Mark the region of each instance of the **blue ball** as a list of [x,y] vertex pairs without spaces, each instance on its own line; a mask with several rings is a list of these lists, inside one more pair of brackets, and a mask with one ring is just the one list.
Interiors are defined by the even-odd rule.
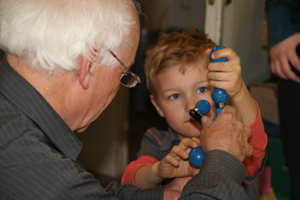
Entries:
[[216,103],[225,103],[228,99],[228,94],[222,89],[214,88],[214,90],[212,94],[212,100]]
[[204,100],[199,100],[201,101],[198,101],[195,107],[197,108],[200,114],[204,115],[208,113],[209,113],[209,112],[211,108],[211,107],[208,101]]
[[197,147],[197,148],[192,149],[189,154],[189,161],[192,166],[196,168],[200,168],[202,164],[204,157],[205,154],[204,153],[201,147]]
[[211,58],[211,55],[216,51],[221,49],[225,49],[225,47],[223,46],[215,46],[212,50],[210,54],[210,62],[226,62],[229,60],[225,57],[223,57],[215,60]]

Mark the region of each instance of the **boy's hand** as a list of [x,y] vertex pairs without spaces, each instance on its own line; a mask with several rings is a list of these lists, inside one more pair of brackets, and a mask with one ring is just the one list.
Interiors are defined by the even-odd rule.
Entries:
[[[228,62],[213,62],[208,64],[208,79],[210,79],[210,85],[217,88],[223,89],[226,91],[230,98],[233,98],[238,94],[245,88],[244,85],[245,85],[243,79],[242,80],[241,69],[240,59],[239,57],[233,50],[229,48],[224,48],[226,49],[221,49],[216,51],[211,55],[212,59],[218,59],[224,57],[228,58]],[[211,49],[207,49],[205,52],[209,57],[210,55]]]
[[158,161],[158,176],[163,179],[177,177],[193,176],[199,172],[199,169],[193,168],[190,164],[188,159],[189,155],[189,153],[192,149],[197,147],[200,146],[200,139],[198,138],[183,138],[179,144],[178,146],[174,146],[171,150],[169,154],[163,158],[159,163]]

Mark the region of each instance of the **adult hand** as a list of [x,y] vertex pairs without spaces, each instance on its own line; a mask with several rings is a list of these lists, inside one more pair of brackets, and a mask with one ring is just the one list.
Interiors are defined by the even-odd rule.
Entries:
[[184,177],[176,178],[171,182],[167,185],[166,186],[164,190],[164,194],[163,199],[166,200],[178,200],[181,195],[183,188],[186,184],[192,177],[190,176],[191,177],[187,176],[189,177]]
[[233,155],[238,158],[242,162],[246,156],[251,156],[253,153],[253,147],[248,144],[248,139],[251,135],[251,128],[248,126],[244,126],[241,116],[238,115],[235,108],[231,106],[226,106],[218,116],[213,123],[212,120],[205,116],[202,118],[202,122],[203,128],[200,135],[201,144],[202,148],[205,153],[209,152],[211,150],[217,149],[225,151]]
[[299,77],[292,71],[289,62],[295,68],[299,71],[300,71],[300,62],[299,58],[296,53],[296,47],[300,42],[300,33],[295,33],[295,34],[275,45],[270,49],[270,59],[271,61],[270,66],[272,73],[278,76],[283,79],[290,79],[294,81],[299,83],[300,81],[300,77]]

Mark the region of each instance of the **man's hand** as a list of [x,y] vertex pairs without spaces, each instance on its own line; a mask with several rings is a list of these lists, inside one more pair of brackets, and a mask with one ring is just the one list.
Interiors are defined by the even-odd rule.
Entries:
[[202,148],[205,153],[209,152],[211,150],[217,149],[225,151],[237,157],[240,161],[244,160],[246,156],[251,156],[253,153],[253,147],[248,144],[248,139],[251,135],[251,128],[248,126],[244,126],[242,119],[236,112],[235,108],[231,106],[226,106],[218,116],[214,122],[207,117],[202,117],[202,122],[203,128],[200,135],[201,144]]
[[298,83],[300,82],[300,77],[299,77],[292,71],[289,62],[295,68],[299,71],[300,71],[300,61],[296,53],[296,47],[300,42],[300,33],[295,33],[295,34],[275,45],[270,49],[270,57],[271,61],[270,66],[272,73],[278,76],[283,79],[290,79]]
[[164,190],[164,195],[163,199],[166,200],[178,200],[181,195],[183,188],[186,184],[192,177],[181,177],[179,178],[175,178],[172,182],[167,185],[166,186]]

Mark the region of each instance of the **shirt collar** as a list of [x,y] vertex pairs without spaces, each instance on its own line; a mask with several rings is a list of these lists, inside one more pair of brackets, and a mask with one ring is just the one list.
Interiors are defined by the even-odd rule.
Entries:
[[170,150],[174,145],[178,145],[180,143],[180,139],[178,137],[176,132],[169,127],[168,130],[168,131],[162,141],[161,149],[162,151],[166,150]]
[[36,123],[57,149],[63,154],[75,160],[77,157],[82,147],[82,145],[78,139],[73,132],[56,112],[38,91],[17,72],[10,66],[5,58],[0,64],[0,91],[17,107]]

